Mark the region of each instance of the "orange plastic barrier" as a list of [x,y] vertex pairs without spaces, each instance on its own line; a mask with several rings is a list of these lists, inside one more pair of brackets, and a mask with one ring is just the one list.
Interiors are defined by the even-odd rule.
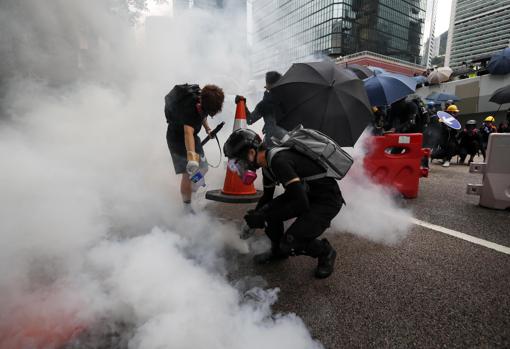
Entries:
[[419,182],[420,177],[428,177],[428,168],[421,168],[421,162],[424,156],[428,157],[430,153],[430,149],[426,148],[422,148],[422,133],[416,133],[414,134],[389,134],[382,136],[375,136],[370,139],[368,154],[364,157],[364,166],[369,175],[378,183],[388,185],[393,187],[401,193],[405,198],[416,198],[418,194]]
[[[232,203],[252,203],[258,201],[262,194],[261,192],[256,190],[253,184],[247,185],[243,184],[238,175],[233,172],[227,167],[223,190],[211,190],[206,193],[206,199],[223,202]],[[241,128],[245,129],[247,124],[246,120],[245,101],[240,99],[236,106],[236,110],[233,131]]]

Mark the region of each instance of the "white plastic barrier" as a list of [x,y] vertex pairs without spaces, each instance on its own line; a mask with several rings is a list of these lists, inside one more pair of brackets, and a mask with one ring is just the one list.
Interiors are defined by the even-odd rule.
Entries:
[[498,209],[505,209],[510,208],[510,133],[495,133],[490,135],[486,155],[486,163],[470,163],[470,173],[483,173],[483,180],[482,184],[468,184],[466,193],[480,196],[480,206]]

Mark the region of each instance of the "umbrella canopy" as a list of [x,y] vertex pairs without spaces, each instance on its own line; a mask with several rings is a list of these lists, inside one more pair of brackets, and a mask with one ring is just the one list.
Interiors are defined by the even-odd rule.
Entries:
[[508,86],[500,88],[501,89],[496,90],[490,98],[489,101],[499,104],[503,104],[510,103],[510,85],[508,85]]
[[427,78],[430,84],[438,84],[443,82],[448,81],[453,72],[452,68],[446,67],[440,67],[430,73]]
[[402,75],[389,73],[381,73],[364,80],[365,86],[371,105],[376,106],[389,105],[399,100],[416,91],[416,79]]
[[510,48],[505,48],[505,49],[494,54],[491,58],[487,67],[488,71],[492,74],[497,75],[502,75],[510,73]]
[[387,71],[385,69],[378,67],[371,66],[367,66],[368,70],[369,68],[373,73],[373,75],[381,74],[383,73],[387,73]]
[[425,98],[428,100],[430,100],[436,102],[445,102],[449,100],[455,101],[459,101],[461,99],[460,98],[456,96],[451,94],[434,92],[432,93]]
[[356,64],[347,64],[346,63],[345,68],[354,72],[357,77],[362,80],[374,75],[374,72],[367,67],[362,65]]
[[304,127],[319,130],[332,138],[341,146],[353,146],[366,127],[371,122],[373,115],[362,81],[355,77],[351,71],[336,66],[333,62],[325,61],[323,62],[299,63],[294,64],[272,88],[271,93],[280,103],[283,111],[282,115],[277,116],[277,124],[289,131],[301,123]]

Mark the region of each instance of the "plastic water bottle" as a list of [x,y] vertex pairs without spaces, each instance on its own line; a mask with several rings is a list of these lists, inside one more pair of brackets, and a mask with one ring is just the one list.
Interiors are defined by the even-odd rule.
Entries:
[[195,192],[201,187],[205,187],[206,186],[205,182],[205,178],[201,171],[202,170],[197,170],[190,178],[190,179],[192,183],[192,191]]

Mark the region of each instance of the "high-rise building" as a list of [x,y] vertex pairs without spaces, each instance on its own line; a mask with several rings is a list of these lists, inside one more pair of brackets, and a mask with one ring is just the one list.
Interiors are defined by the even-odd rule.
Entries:
[[446,31],[440,35],[438,40],[439,42],[437,55],[442,56],[440,55],[445,55],[446,51],[448,35],[448,31]]
[[192,7],[200,8],[206,10],[210,10],[222,8],[224,5],[224,0],[192,0],[191,3],[192,3]]
[[449,33],[445,64],[455,68],[462,66],[464,62],[469,62],[474,57],[494,52],[510,46],[510,0],[452,0],[452,12]]
[[436,48],[438,47],[437,42],[435,35],[435,28],[437,13],[437,0],[429,0],[430,6],[428,9],[431,12],[426,15],[430,19],[428,38],[425,45],[424,50],[424,58],[422,62],[427,68],[431,67],[431,61],[435,54]]
[[259,76],[268,69],[285,69],[290,63],[321,55],[336,57],[363,51],[370,51],[419,64],[421,43],[424,27],[426,0],[265,0],[252,0],[253,34],[251,40],[253,44],[252,65],[255,75]]

